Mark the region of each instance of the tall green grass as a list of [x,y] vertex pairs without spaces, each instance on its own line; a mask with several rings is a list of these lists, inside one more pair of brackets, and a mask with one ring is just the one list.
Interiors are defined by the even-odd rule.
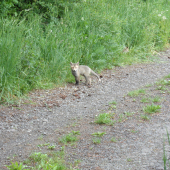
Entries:
[[[141,0],[82,0],[71,4],[71,8],[65,8],[64,17],[59,19],[56,18],[48,24],[43,23],[43,19],[40,15],[34,14],[30,11],[26,17],[22,19],[17,18],[9,19],[1,18],[0,21],[0,92],[0,100],[10,102],[12,98],[17,98],[35,88],[48,88],[52,85],[58,85],[65,82],[75,81],[71,74],[69,65],[70,61],[75,62],[80,61],[81,64],[85,64],[96,70],[101,70],[105,68],[112,68],[113,66],[127,64],[149,60],[156,50],[160,50],[168,46],[170,36],[170,12],[169,10],[170,2],[166,0],[149,0],[145,1]],[[124,48],[128,48],[129,53],[123,53]]]

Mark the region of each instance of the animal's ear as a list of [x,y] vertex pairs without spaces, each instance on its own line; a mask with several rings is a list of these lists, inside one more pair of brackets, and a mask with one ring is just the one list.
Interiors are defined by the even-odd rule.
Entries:
[[77,65],[79,65],[79,62],[77,62]]
[[71,65],[74,63],[70,62],[70,66]]

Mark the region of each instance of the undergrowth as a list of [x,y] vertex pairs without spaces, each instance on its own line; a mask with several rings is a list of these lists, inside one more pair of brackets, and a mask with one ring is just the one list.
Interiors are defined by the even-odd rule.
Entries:
[[161,0],[149,0],[145,1],[133,0],[81,0],[74,1],[67,6],[67,2],[62,8],[62,16],[52,14],[52,7],[48,6],[44,9],[50,9],[50,20],[45,23],[43,14],[33,13],[35,10],[28,10],[25,15],[6,17],[1,17],[0,22],[0,54],[1,58],[0,63],[0,102],[13,102],[32,89],[49,88],[60,85],[66,82],[73,82],[74,78],[71,74],[69,66],[70,61],[75,62],[79,61],[82,64],[88,65],[93,69],[99,71],[105,68],[111,68],[118,65],[131,64],[135,62],[141,62],[150,60],[150,57],[158,51],[169,45],[170,21],[169,1]]

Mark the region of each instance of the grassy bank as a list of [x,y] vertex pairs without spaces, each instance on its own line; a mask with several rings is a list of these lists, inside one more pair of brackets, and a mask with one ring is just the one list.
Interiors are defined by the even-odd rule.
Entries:
[[[35,14],[30,11],[24,18],[1,18],[0,23],[0,53],[1,57],[0,62],[0,100],[9,102],[36,88],[47,88],[67,82],[74,81],[70,71],[70,61],[88,65],[95,70],[101,70],[105,68],[112,68],[113,66],[145,61],[150,59],[154,52],[168,46],[170,34],[170,12],[169,10],[170,2],[166,0],[146,0],[148,1],[136,0],[83,0],[71,4],[71,8],[65,7],[63,18],[59,19],[55,18],[48,24],[44,24],[42,16]],[[123,49],[128,49],[128,53],[123,53]]]

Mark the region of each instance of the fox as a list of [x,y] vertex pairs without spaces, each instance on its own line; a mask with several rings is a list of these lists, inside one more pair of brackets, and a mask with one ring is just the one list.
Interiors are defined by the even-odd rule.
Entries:
[[72,74],[75,78],[76,84],[77,85],[79,85],[80,81],[80,75],[84,76],[86,80],[85,84],[87,85],[91,85],[91,81],[90,74],[91,74],[97,77],[99,81],[101,81],[100,77],[89,67],[85,65],[79,65],[79,62],[75,63],[70,62],[70,63]]

